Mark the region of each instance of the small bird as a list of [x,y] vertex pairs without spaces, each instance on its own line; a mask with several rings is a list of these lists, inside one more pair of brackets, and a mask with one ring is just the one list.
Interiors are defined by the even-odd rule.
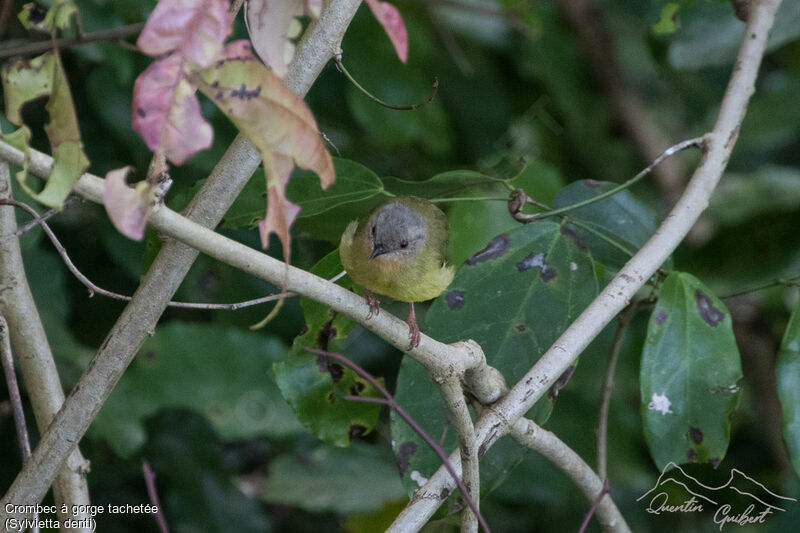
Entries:
[[416,321],[414,303],[429,300],[441,294],[453,279],[453,268],[444,262],[449,236],[448,222],[444,213],[429,201],[411,196],[398,196],[376,207],[367,218],[349,224],[342,236],[340,246],[340,254],[342,265],[353,280],[365,288],[364,297],[370,306],[370,314],[379,312],[379,303],[371,291],[411,304],[407,321],[412,348],[420,343],[420,331]]

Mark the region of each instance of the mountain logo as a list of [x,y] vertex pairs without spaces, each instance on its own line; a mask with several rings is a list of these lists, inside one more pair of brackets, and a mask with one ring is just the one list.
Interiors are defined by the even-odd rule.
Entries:
[[654,486],[636,500],[647,502],[646,512],[657,515],[668,513],[700,513],[713,510],[713,521],[721,529],[728,524],[742,525],[764,523],[771,514],[786,511],[787,506],[797,502],[794,498],[779,495],[769,490],[762,484],[735,468],[731,470],[729,479],[723,485],[716,487],[706,485],[687,473],[677,464],[670,462],[664,468]]

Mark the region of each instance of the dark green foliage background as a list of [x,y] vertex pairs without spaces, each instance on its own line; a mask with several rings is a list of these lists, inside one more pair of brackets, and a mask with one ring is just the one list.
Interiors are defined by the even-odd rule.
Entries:
[[[337,159],[337,170],[359,182],[336,182],[352,201],[335,207],[315,200],[314,177],[297,172],[288,195],[308,208],[294,226],[293,264],[308,270],[334,249],[346,221],[365,212],[388,192],[440,197],[508,195],[502,179],[550,205],[564,205],[591,195],[581,180],[624,182],[647,164],[622,129],[606,96],[600,89],[572,27],[550,1],[501,0],[496,6],[516,6],[525,33],[508,28],[502,17],[415,0],[397,0],[411,36],[408,66],[399,63],[384,33],[363,5],[344,39],[344,61],[351,73],[380,98],[401,105],[423,100],[436,75],[441,87],[434,102],[413,113],[382,109],[359,93],[329,64],[306,98]],[[93,465],[89,480],[93,504],[147,503],[140,463],[146,458],[157,472],[161,502],[173,531],[373,532],[382,530],[403,506],[405,494],[391,456],[390,419],[384,408],[374,429],[349,448],[335,448],[303,430],[279,395],[271,364],[285,359],[306,322],[298,299],[288,299],[279,316],[262,331],[247,330],[267,314],[268,307],[212,312],[170,309],[80,446]],[[800,164],[800,50],[798,2],[785,0],[779,35],[764,62],[755,94],[727,173],[697,231],[673,256],[674,268],[691,273],[719,297],[800,272]],[[658,36],[652,30],[666,1],[604,0],[597,2],[624,73],[667,138],[677,142],[709,130],[729,76],[736,40],[729,36],[740,27],[728,2],[681,2],[676,33]],[[722,484],[734,466],[781,494],[799,497],[800,483],[783,445],[773,367],[798,291],[774,286],[738,299],[725,299],[743,362],[742,398],[731,423],[731,444],[719,470],[696,464],[686,470],[709,484]],[[151,158],[143,142],[130,128],[132,82],[151,60],[108,42],[65,49],[62,53],[93,174],[132,163],[141,179]],[[609,472],[614,498],[634,531],[716,531],[707,517],[648,515],[637,498],[651,487],[659,474],[646,445],[640,413],[639,368],[651,307],[635,318],[623,344],[609,419]],[[67,271],[39,229],[22,237],[27,271],[67,390],[73,385],[124,306],[88,293]],[[494,532],[576,531],[589,505],[567,478],[535,453],[529,453],[481,503]],[[132,294],[153,256],[157,235],[137,244],[114,231],[101,207],[86,203],[55,217],[51,223],[78,267],[101,287]],[[574,375],[562,392],[546,425],[594,466],[595,427],[603,372],[613,331],[613,324],[584,352]],[[650,178],[615,199],[616,206],[573,212],[574,219],[617,234],[626,247],[638,247],[670,207]],[[516,227],[502,201],[444,203],[453,227],[450,256],[456,268],[494,236]],[[262,296],[276,288],[201,256],[178,292],[179,300],[232,302]],[[201,104],[216,133],[213,146],[174,171],[170,205],[183,206],[232,140],[236,131],[209,102]],[[395,389],[402,356],[357,325],[334,345]],[[78,0],[87,32],[145,20],[155,2]],[[258,248],[258,233],[249,227],[253,210],[263,209],[263,175],[259,171],[218,231]],[[8,487],[21,465],[10,416],[0,415],[0,491]],[[626,258],[572,226],[594,253],[600,287]],[[104,531],[156,531],[150,516],[105,516],[97,523]],[[49,151],[42,127],[47,118],[41,101],[23,114],[34,131],[34,148]],[[798,504],[760,528],[747,531],[789,531],[800,517]],[[226,417],[237,404],[263,424],[248,425]],[[797,376],[796,345],[786,343],[782,362]],[[12,15],[3,40],[29,39]],[[148,373],[149,360],[168,360],[157,377]],[[407,307],[386,302],[383,309],[402,317]],[[617,209],[631,216],[597,221]],[[680,154],[687,167],[697,162],[697,154]],[[267,253],[282,257],[275,238]],[[782,380],[787,397],[798,384]],[[241,17],[234,26],[238,37],[245,36]]]

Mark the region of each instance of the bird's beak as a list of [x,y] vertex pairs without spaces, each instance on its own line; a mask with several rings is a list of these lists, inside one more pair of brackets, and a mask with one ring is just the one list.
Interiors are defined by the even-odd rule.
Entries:
[[370,260],[380,255],[387,253],[389,250],[385,248],[382,244],[376,243],[375,242],[373,251],[370,257]]

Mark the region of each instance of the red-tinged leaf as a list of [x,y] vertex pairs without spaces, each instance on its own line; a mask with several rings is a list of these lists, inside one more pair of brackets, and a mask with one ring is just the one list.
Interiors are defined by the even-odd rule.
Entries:
[[203,67],[209,66],[218,58],[231,27],[232,18],[229,12],[229,2],[225,0],[160,0],[148,20],[137,41],[137,46],[146,54],[157,57],[170,52],[174,52],[185,60]]
[[278,179],[269,180],[267,204],[266,217],[258,223],[259,231],[263,249],[268,247],[270,233],[275,232],[281,241],[287,259],[290,254],[290,244],[289,229],[300,211],[300,207],[285,198],[285,187],[288,182],[293,166],[291,158],[284,156],[273,156],[272,168],[268,175],[277,177]]
[[105,178],[103,199],[106,210],[114,226],[124,235],[134,240],[141,240],[144,235],[147,217],[151,209],[154,189],[145,182],[140,182],[135,189],[129,187],[124,179],[131,170],[131,166],[109,171]]
[[378,0],[365,0],[371,11],[388,35],[392,43],[401,62],[406,63],[408,54],[408,36],[406,27],[402,17],[399,11],[395,6],[388,2],[382,2]]
[[275,74],[282,78],[288,73],[288,66],[294,55],[294,45],[289,39],[298,36],[292,33],[300,30],[300,25],[295,17],[302,16],[304,9],[304,0],[285,0],[279,3],[272,0],[249,0],[247,4],[246,17],[247,27],[254,50],[267,66],[271,67]]
[[251,141],[261,154],[267,178],[269,209],[261,231],[264,241],[271,231],[276,231],[284,245],[284,252],[288,258],[289,227],[297,213],[297,207],[286,200],[284,191],[292,166],[292,161],[302,168],[312,170],[319,176],[323,189],[335,180],[333,163],[320,138],[316,123],[310,111],[302,99],[287,88],[280,79],[254,56],[248,41],[235,41],[226,46],[223,60],[204,70],[193,80],[201,91],[214,101],[217,105]]
[[184,79],[183,62],[180,56],[174,55],[155,62],[137,78],[134,87],[132,125],[153,152],[161,152],[174,164],[179,165],[197,152],[209,148],[213,139],[213,129],[202,116],[194,87]]
[[309,16],[316,19],[320,16],[322,8],[322,0],[304,0],[305,8],[305,13]]

